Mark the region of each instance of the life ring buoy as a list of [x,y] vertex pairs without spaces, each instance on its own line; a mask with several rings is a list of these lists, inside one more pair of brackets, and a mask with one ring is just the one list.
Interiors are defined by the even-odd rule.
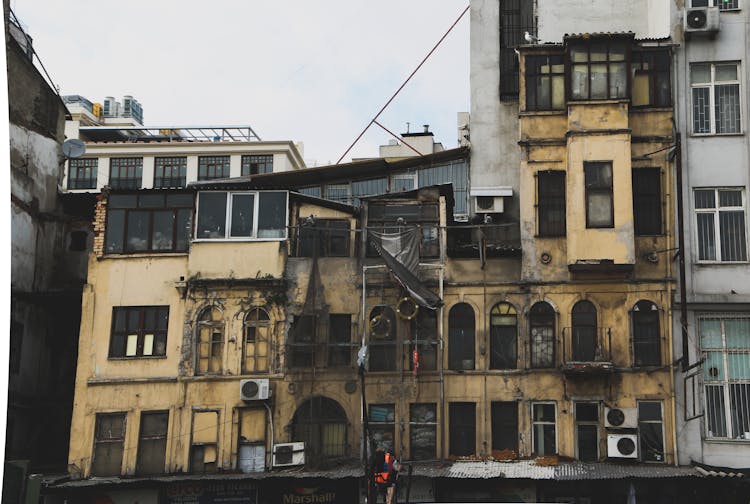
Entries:
[[371,336],[376,339],[387,339],[391,331],[391,322],[389,318],[383,314],[378,314],[370,319],[369,324],[369,328]]
[[407,296],[405,296],[399,300],[396,309],[398,316],[403,319],[407,320],[411,320],[417,315],[419,311],[419,307],[413,299]]

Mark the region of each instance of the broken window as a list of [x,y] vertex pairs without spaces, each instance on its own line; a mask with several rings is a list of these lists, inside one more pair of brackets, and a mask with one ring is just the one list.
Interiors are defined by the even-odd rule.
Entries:
[[136,468],[136,473],[140,475],[146,475],[161,474],[165,472],[166,456],[167,436],[169,412],[142,412],[141,415]]
[[449,320],[448,324],[449,328],[449,354],[448,358],[450,370],[473,370],[475,367],[475,324],[474,309],[468,303],[458,303],[452,307],[449,313]]
[[565,236],[566,232],[566,218],[565,171],[538,171],[537,176],[538,191],[537,198],[538,228],[537,232],[539,236]]
[[671,89],[670,76],[671,58],[668,50],[661,50],[637,51],[633,52],[632,63],[632,86],[633,86],[631,103],[633,107],[671,107]]
[[410,442],[410,458],[413,460],[431,460],[436,458],[436,438],[437,428],[436,403],[411,403],[410,408],[409,428]]
[[305,441],[305,450],[310,460],[314,461],[329,457],[339,457],[348,455],[349,451],[347,440],[347,428],[348,422],[346,414],[342,407],[336,401],[323,397],[317,396],[309,399],[299,406],[294,415],[291,425],[291,434],[293,441]]
[[385,451],[394,450],[395,446],[395,408],[394,404],[371,404],[368,408],[368,424],[371,438],[376,448],[380,448]]
[[410,321],[410,336],[409,341],[404,343],[409,345],[409,369],[413,371],[414,363],[414,352],[417,351],[418,367],[418,371],[433,370],[437,370],[437,350],[438,346],[437,329],[437,316],[436,311],[424,308],[420,310],[415,318]]
[[98,158],[79,158],[69,160],[68,185],[68,189],[95,189],[97,185],[98,163]]
[[197,329],[198,333],[197,356],[197,365],[196,374],[212,374],[221,373],[223,368],[224,324],[221,311],[215,307],[208,307],[202,311],[198,319]]
[[192,434],[190,460],[190,472],[199,474],[206,473],[216,473],[218,464],[218,431],[219,411],[193,411],[193,417]]
[[109,354],[110,358],[131,358],[154,356],[165,356],[169,310],[169,306],[158,306],[154,307],[113,307],[112,326]]
[[553,455],[557,453],[556,442],[556,407],[555,403],[531,403],[532,419],[533,451],[535,455]]
[[475,454],[476,442],[475,438],[476,428],[476,410],[475,403],[471,402],[453,402],[449,404],[450,439],[449,448],[449,455],[456,456],[468,456]]
[[271,330],[272,326],[267,312],[261,308],[254,308],[246,314],[244,322],[244,329],[243,352],[242,370],[243,374],[262,372],[267,372],[269,369],[269,350],[271,339]]
[[237,410],[238,414],[238,436],[237,459],[237,469],[243,473],[260,472],[265,471],[266,443],[266,410],[259,408],[242,408]]
[[593,39],[569,44],[570,76],[570,95],[572,100],[590,100],[628,98],[628,64],[626,56],[627,50],[625,42],[620,40]]
[[395,314],[391,308],[386,306],[377,306],[371,311],[368,323],[369,331],[369,371],[395,371],[397,368],[397,358],[396,335],[397,327]]
[[581,362],[591,362],[595,361],[595,357],[597,342],[597,316],[596,309],[592,303],[585,300],[576,303],[572,310],[572,346],[573,360]]
[[706,401],[705,408],[707,437],[715,439],[720,438],[747,441],[750,436],[750,315],[741,313],[699,314],[698,325],[703,360],[703,377]]
[[577,459],[586,462],[596,462],[599,458],[599,403],[577,402],[575,405],[576,441]]
[[132,158],[110,158],[110,169],[108,185],[113,189],[140,189],[141,185],[143,158],[139,157]]
[[328,366],[333,367],[347,366],[351,365],[351,314],[330,314],[328,328]]
[[525,56],[526,106],[526,111],[547,110],[560,110],[564,108],[565,104],[564,75],[564,68],[563,55],[554,55]]
[[586,228],[614,228],[613,184],[612,173],[612,162],[585,162],[584,166],[586,193]]
[[[367,228],[371,230],[384,233],[398,233],[408,226],[418,226],[421,231],[420,248],[420,257],[425,258],[439,257],[440,253],[439,226],[439,218],[438,205],[433,203],[413,204],[396,204],[392,202],[371,202],[368,206]],[[368,241],[367,250],[367,257],[377,257],[378,253],[374,246]]]
[[633,344],[634,366],[657,366],[661,364],[661,349],[659,321],[659,314],[658,309],[654,303],[644,300],[640,300],[634,307],[631,313],[631,317],[633,337]]
[[126,413],[108,413],[106,414],[96,414],[96,418],[93,459],[91,465],[91,476],[118,476],[121,474],[124,445]]
[[508,303],[498,303],[492,309],[490,315],[490,369],[517,369],[517,313],[515,308]]
[[151,194],[115,194],[108,197],[105,245],[105,253],[153,253],[184,252],[188,249],[193,207],[193,195],[187,193]]
[[495,402],[493,401],[491,405],[492,451],[512,450],[518,454],[518,403],[514,401],[512,402]]
[[243,155],[241,159],[241,175],[244,176],[271,173],[273,172],[273,155]]
[[632,175],[634,222],[634,232],[636,236],[651,235],[659,235],[662,233],[661,210],[661,193],[660,182],[661,176],[659,168],[639,168],[633,170]]
[[638,430],[640,445],[640,450],[641,460],[645,462],[665,462],[664,441],[664,436],[662,420],[662,405],[660,401],[638,401]]
[[200,192],[198,196],[196,239],[207,240],[215,240],[236,239],[240,240],[255,239],[278,239],[286,237],[287,205],[287,193],[282,191],[269,191],[265,192]]
[[154,160],[154,188],[180,188],[185,187],[186,183],[187,162],[187,158],[183,156],[179,157],[156,157]]
[[226,178],[230,178],[230,156],[226,155],[227,156],[200,156],[198,159],[198,180],[206,180]]
[[531,368],[550,368],[555,366],[555,311],[549,303],[545,302],[538,302],[532,306],[529,315],[531,346]]
[[294,368],[306,368],[313,367],[314,362],[316,334],[317,332],[317,317],[313,315],[300,315],[295,317],[290,332],[290,351],[288,355],[290,359],[289,367]]
[[318,257],[349,257],[350,229],[350,222],[345,219],[313,219],[312,224],[303,223],[299,228],[299,236],[297,250],[298,257],[313,257],[317,248],[317,253]]

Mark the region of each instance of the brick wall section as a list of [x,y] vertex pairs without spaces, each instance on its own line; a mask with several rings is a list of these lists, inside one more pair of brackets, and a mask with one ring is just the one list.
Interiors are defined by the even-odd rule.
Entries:
[[106,213],[108,197],[106,193],[103,192],[97,196],[97,201],[94,214],[93,225],[94,238],[93,251],[97,258],[101,258],[104,254],[105,226],[106,228]]

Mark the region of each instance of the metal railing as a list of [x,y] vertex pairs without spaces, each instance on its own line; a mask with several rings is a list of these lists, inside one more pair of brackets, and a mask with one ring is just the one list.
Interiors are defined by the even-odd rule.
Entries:
[[605,327],[564,327],[562,333],[562,344],[563,364],[571,362],[612,362],[611,349],[611,328]]

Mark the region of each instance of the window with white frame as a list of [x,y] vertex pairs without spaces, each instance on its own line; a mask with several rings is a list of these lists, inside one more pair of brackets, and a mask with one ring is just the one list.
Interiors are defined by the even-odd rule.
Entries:
[[548,403],[532,403],[532,422],[533,452],[537,455],[553,455],[557,453],[556,442],[556,404],[551,402]]
[[741,123],[740,72],[738,63],[731,62],[727,63],[695,63],[690,65],[690,80],[692,91],[692,107],[693,133],[700,134],[716,134],[739,133],[741,129]]
[[638,430],[640,446],[640,459],[645,462],[665,462],[665,450],[663,420],[662,403],[659,401],[638,401]]
[[748,260],[745,209],[745,191],[741,188],[706,188],[694,190],[694,204],[696,216],[697,248],[698,260],[702,262],[744,262]]
[[707,437],[712,438],[750,441],[750,313],[716,313],[699,315],[698,324],[703,361],[703,377],[705,388],[705,409]]
[[691,0],[691,7],[701,7],[718,6],[720,10],[739,10],[739,0]]
[[234,192],[219,191],[215,192],[200,192],[198,198],[196,240],[238,240],[261,239],[284,239],[287,235],[287,193],[283,191],[251,192]]

